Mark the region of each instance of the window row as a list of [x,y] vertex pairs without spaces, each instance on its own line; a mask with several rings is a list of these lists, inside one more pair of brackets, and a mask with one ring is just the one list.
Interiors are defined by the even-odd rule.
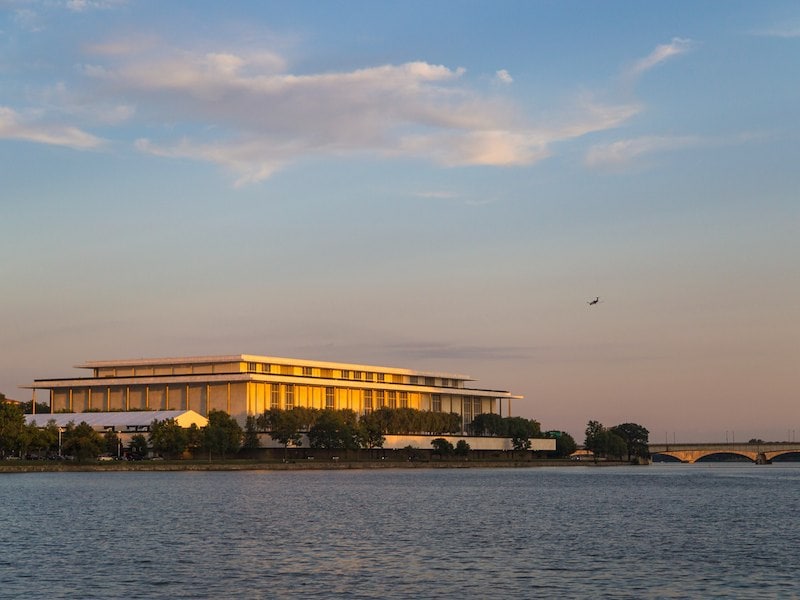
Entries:
[[423,376],[409,376],[357,370],[340,370],[307,366],[297,367],[290,365],[278,365],[265,363],[247,362],[247,372],[283,375],[299,375],[307,377],[315,377],[331,379],[342,379],[358,381],[420,385],[431,387],[460,387],[459,380],[447,378],[438,379],[433,377]]

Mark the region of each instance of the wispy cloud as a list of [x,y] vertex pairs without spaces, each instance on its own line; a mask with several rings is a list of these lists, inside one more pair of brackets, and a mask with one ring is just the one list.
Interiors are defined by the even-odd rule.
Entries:
[[421,191],[414,194],[416,197],[434,199],[453,199],[459,196],[457,193],[451,191],[441,190],[431,190],[427,191]]
[[689,39],[674,37],[669,44],[658,45],[649,55],[637,61],[626,71],[625,76],[630,79],[635,79],[659,65],[672,58],[686,53],[694,47],[695,43]]
[[751,35],[763,37],[788,38],[795,38],[800,37],[800,24],[796,23],[789,23],[769,28],[757,30],[750,32]]
[[620,140],[611,143],[596,145],[588,150],[585,161],[588,167],[622,167],[643,156],[659,152],[672,151],[697,146],[705,142],[700,138],[695,136],[645,136],[642,137]]
[[75,12],[84,12],[89,10],[108,9],[117,8],[126,4],[127,4],[127,0],[67,0],[65,5],[68,10]]
[[49,124],[26,119],[11,108],[0,106],[0,139],[14,139],[47,144],[63,146],[79,149],[88,149],[95,148],[103,144],[103,140],[75,127],[57,124]]
[[712,136],[708,137],[693,135],[643,136],[618,140],[605,144],[598,144],[591,147],[586,153],[585,162],[587,166],[594,168],[609,168],[613,169],[622,168],[635,164],[638,160],[650,155],[667,152],[675,152],[696,148],[708,148],[732,146],[750,143],[755,143],[770,139],[772,135],[762,132],[744,132],[727,136]]

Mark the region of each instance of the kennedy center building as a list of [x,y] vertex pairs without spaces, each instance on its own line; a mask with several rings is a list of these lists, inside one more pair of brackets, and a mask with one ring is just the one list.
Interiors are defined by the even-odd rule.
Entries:
[[147,410],[191,410],[206,416],[213,410],[225,411],[243,423],[247,416],[260,414],[269,409],[290,409],[296,407],[327,409],[350,409],[361,415],[379,408],[412,408],[425,411],[452,412],[461,415],[464,427],[479,413],[510,414],[513,395],[506,391],[480,389],[468,386],[472,379],[464,375],[396,368],[250,355],[218,356],[96,361],[85,362],[75,368],[90,370],[90,375],[65,379],[38,379],[26,388],[49,391],[51,412],[120,411]]

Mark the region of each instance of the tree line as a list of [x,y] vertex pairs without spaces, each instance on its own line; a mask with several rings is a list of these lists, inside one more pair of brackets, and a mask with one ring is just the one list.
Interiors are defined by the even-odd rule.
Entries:
[[630,461],[639,458],[649,458],[649,431],[644,427],[635,423],[623,423],[607,429],[599,421],[589,421],[586,428],[584,447],[594,453],[595,457],[602,457],[622,460],[626,458]]
[[[386,435],[443,435],[460,433],[463,427],[460,414],[423,411],[411,408],[390,409],[382,408],[360,416],[351,410],[335,410],[298,407],[290,410],[269,409],[255,419],[254,426],[259,432],[268,433],[272,438],[286,448],[290,445],[299,446],[304,433],[308,437],[310,448],[349,450],[382,448]],[[467,432],[473,435],[485,435],[512,438],[512,444],[515,450],[525,450],[531,448],[531,438],[543,437],[538,422],[520,417],[501,417],[495,414],[480,414],[468,425]]]
[[[61,429],[51,420],[43,427],[26,423],[25,414],[18,404],[0,403],[0,458],[11,456],[49,457],[70,456],[80,461],[95,459],[102,454],[121,456],[123,452],[123,445],[117,432],[107,431],[101,434],[85,422],[71,422]],[[151,450],[156,454],[172,457],[181,456],[185,451],[208,452],[210,456],[224,457],[237,453],[246,438],[240,425],[224,411],[210,411],[208,425],[200,429],[195,425],[185,429],[172,419],[161,421],[155,420],[151,423],[148,435],[136,434],[132,436],[130,446],[126,453],[130,456],[140,458],[147,456]]]
[[[286,449],[300,446],[305,433],[311,448],[337,450],[380,449],[385,442],[385,436],[419,434],[440,436],[461,433],[462,417],[456,413],[429,412],[410,408],[392,409],[384,408],[359,416],[354,411],[298,407],[290,410],[270,409],[258,416],[248,416],[244,429],[224,411],[210,411],[207,426],[183,428],[173,420],[152,421],[149,433],[133,435],[127,455],[144,458],[150,451],[166,457],[177,457],[188,451],[194,454],[203,453],[222,458],[235,454],[242,448],[259,448],[259,434],[267,434]],[[118,433],[111,431],[100,434],[84,422],[77,424],[72,422],[60,430],[52,420],[42,427],[26,424],[22,406],[0,402],[0,459],[10,454],[46,456],[59,452],[83,460],[95,458],[101,454],[120,455],[123,449]],[[476,415],[466,428],[468,435],[510,437],[514,450],[529,450],[533,438],[550,437],[557,439],[553,456],[564,457],[575,451],[576,443],[567,432],[552,431],[543,433],[537,421],[520,417],[504,417],[490,412]],[[621,458],[647,457],[649,431],[636,423],[624,423],[608,429],[596,421],[590,421],[586,429],[585,447],[599,457]],[[465,452],[465,446],[450,448],[444,438],[437,438],[432,450],[439,455]]]

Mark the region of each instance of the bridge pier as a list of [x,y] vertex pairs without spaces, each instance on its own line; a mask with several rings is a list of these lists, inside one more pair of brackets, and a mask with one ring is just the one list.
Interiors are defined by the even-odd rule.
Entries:
[[767,459],[766,455],[764,452],[760,452],[757,456],[756,460],[756,464],[761,465],[771,464],[772,462],[773,461]]

